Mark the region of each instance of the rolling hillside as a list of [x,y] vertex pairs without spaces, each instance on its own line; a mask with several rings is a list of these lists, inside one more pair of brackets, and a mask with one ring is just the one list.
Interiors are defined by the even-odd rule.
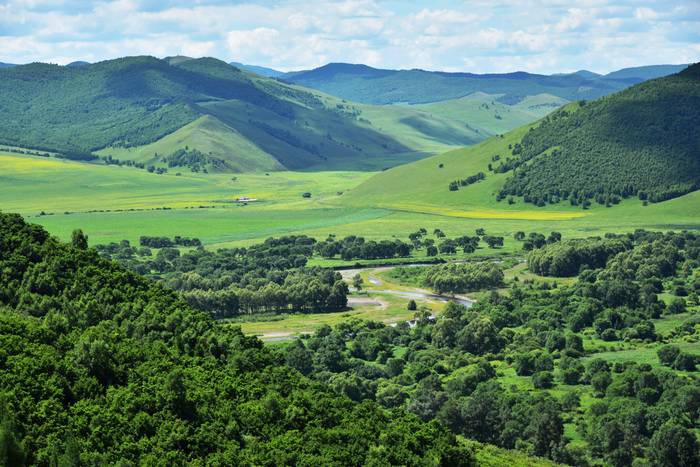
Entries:
[[72,158],[89,158],[88,153],[98,151],[102,155],[152,162],[176,149],[196,149],[209,156],[224,160],[224,165],[237,171],[289,169],[350,169],[375,170],[424,156],[426,152],[442,151],[451,146],[470,144],[484,138],[468,127],[437,117],[422,126],[411,124],[412,120],[428,118],[424,112],[387,107],[373,113],[382,119],[383,131],[378,130],[352,103],[246,72],[214,59],[128,57],[76,67],[66,67],[38,63],[0,69],[0,109],[5,117],[0,123],[0,144],[59,152]]
[[573,205],[586,205],[594,200],[601,204],[615,204],[622,198],[637,196],[641,199],[656,202],[679,196],[700,188],[700,64],[696,64],[677,74],[643,83],[607,97],[582,105],[568,106],[545,118],[539,126],[526,134],[519,145],[513,147],[508,161],[497,165],[504,169],[517,168],[500,192],[499,197],[522,196],[525,201],[540,205],[568,200]]
[[393,70],[377,69],[363,65],[333,63],[312,70],[288,73],[280,77],[287,81],[323,91],[352,101],[374,104],[408,103],[415,104],[441,101],[463,97],[478,92],[501,95],[499,101],[506,104],[516,104],[528,96],[548,94],[567,100],[591,99],[603,96],[639,82],[679,71],[684,66],[665,66],[633,68],[602,76],[584,70],[571,74],[546,76],[521,72],[498,74],[447,73],[418,70]]
[[[386,171],[371,178],[344,196],[342,203],[349,206],[368,206],[434,214],[491,219],[573,219],[585,215],[580,203],[543,203],[523,205],[524,200],[536,202],[540,192],[552,202],[557,195],[561,200],[565,191],[586,194],[593,199],[600,194],[605,195],[603,206],[612,194],[622,198],[621,187],[634,195],[642,189],[650,201],[658,201],[690,192],[700,187],[700,132],[698,127],[700,103],[700,65],[694,65],[679,74],[643,83],[614,95],[583,105],[571,104],[536,125],[529,124],[500,136],[493,137],[473,147],[452,151]],[[486,174],[484,180],[465,185],[458,184],[456,191],[449,190],[449,184],[480,173]],[[511,170],[500,170],[501,165],[516,162],[531,155],[531,159],[518,168],[516,177]],[[634,202],[640,209],[635,215],[642,218],[657,211]],[[681,197],[688,202],[697,202],[694,194]],[[517,190],[522,190],[529,198],[517,198]],[[511,154],[517,147],[523,148],[517,158]],[[682,208],[683,204],[671,203]]]

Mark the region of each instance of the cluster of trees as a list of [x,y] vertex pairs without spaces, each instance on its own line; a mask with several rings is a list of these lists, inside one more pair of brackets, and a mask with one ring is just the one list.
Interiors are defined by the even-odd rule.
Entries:
[[583,269],[596,269],[604,267],[609,258],[632,248],[632,242],[627,238],[619,238],[611,235],[609,238],[573,239],[563,242],[555,242],[544,245],[540,248],[530,251],[527,258],[528,268],[537,275],[562,277],[569,276],[576,276]]
[[107,165],[112,165],[132,167],[143,169],[146,169],[146,165],[143,162],[139,162],[131,160],[127,160],[123,161],[117,158],[115,158],[111,155],[99,157]]
[[471,263],[451,263],[438,265],[429,267],[425,275],[425,284],[439,293],[458,293],[482,289],[488,289],[498,287],[503,284],[504,275],[502,270],[498,264],[491,262],[475,262]]
[[461,187],[468,186],[477,182],[485,179],[485,174],[482,172],[478,172],[477,174],[469,176],[469,177],[450,182],[449,187],[449,191],[457,191],[461,185]]
[[161,158],[161,161],[167,164],[169,168],[180,167],[187,167],[193,172],[208,172],[208,167],[218,171],[229,171],[233,169],[228,162],[220,158],[213,157],[211,154],[207,155],[196,149],[190,149],[187,147],[179,149],[168,155]]
[[207,314],[187,306],[176,294],[97,255],[76,232],[78,248],[58,242],[39,226],[26,224],[19,215],[0,214],[0,455],[3,465],[123,465],[127,464],[200,465],[423,465],[426,460],[435,465],[474,465],[474,454],[443,427],[403,411],[389,411],[372,400],[356,402],[314,382],[286,364],[284,354],[262,345],[256,338],[244,336],[239,327],[216,324]]
[[[418,250],[425,248],[427,256],[436,256],[438,253],[447,255],[456,254],[459,249],[468,254],[475,252],[482,240],[491,248],[495,248],[502,247],[504,241],[503,237],[487,235],[485,229],[479,228],[475,229],[476,236],[464,235],[451,239],[440,229],[434,229],[433,234],[434,238],[429,238],[427,230],[423,227],[418,230],[410,234],[409,239],[413,247]],[[436,244],[436,238],[439,243]]]
[[174,236],[172,239],[164,236],[140,236],[139,240],[139,244],[144,247],[155,248],[168,248],[177,246],[190,247],[198,247],[202,246],[201,240],[197,238],[191,238],[179,236]]
[[522,231],[517,231],[514,235],[514,240],[523,242],[522,249],[526,251],[530,251],[536,249],[541,248],[546,245],[560,242],[562,238],[561,233],[555,231],[551,232],[549,236],[545,237],[545,235],[537,232],[531,232],[527,235]]
[[[201,246],[200,240],[177,236],[173,238],[141,236],[140,240],[141,248],[133,249],[126,240],[97,248],[101,254],[117,261],[141,274],[162,282],[170,288],[179,292],[188,303],[217,317],[230,317],[245,313],[278,312],[294,311],[305,312],[338,311],[346,308],[348,289],[340,274],[328,269],[305,267],[307,260],[312,256],[316,240],[305,236],[293,236],[268,239],[264,242],[247,248],[221,249],[213,252],[198,248],[183,254],[174,246]],[[154,256],[150,248],[159,248]]]
[[518,163],[511,163],[509,169],[514,169],[513,176],[506,181],[498,196],[499,200],[509,196],[523,197],[524,201],[541,206],[568,200],[571,204],[588,208],[594,200],[606,206],[618,203],[621,199],[635,196],[644,201],[657,202],[676,197],[700,188],[700,162],[697,157],[696,123],[700,115],[700,65],[694,65],[679,74],[639,84],[621,92],[580,106],[576,109],[562,109],[545,118],[540,125],[530,130],[513,150]]
[[414,246],[398,239],[390,240],[372,241],[374,240],[366,241],[364,237],[354,236],[355,235],[346,237],[341,240],[337,240],[333,237],[329,237],[324,241],[317,243],[314,247],[314,251],[321,256],[325,258],[332,258],[338,255],[344,260],[363,259],[386,259],[398,257],[409,257]]
[[398,239],[377,241],[369,240],[359,236],[348,236],[340,240],[331,235],[325,240],[316,244],[314,248],[315,253],[326,258],[333,258],[337,256],[346,261],[357,259],[387,259],[410,256],[412,251],[425,249],[427,256],[432,257],[439,254],[449,255],[456,254],[459,249],[469,254],[475,252],[482,240],[491,248],[498,248],[503,246],[505,238],[498,236],[486,235],[485,230],[481,228],[476,230],[476,236],[465,235],[453,238],[447,238],[446,234],[440,229],[434,229],[433,234],[434,238],[430,238],[428,232],[425,228],[421,228],[409,235],[410,244]]
[[[696,432],[700,422],[700,380],[692,373],[699,358],[675,345],[659,347],[659,365],[619,361],[613,364],[595,356],[596,349],[585,350],[584,336],[592,333],[602,338],[624,339],[632,346],[670,338],[659,334],[651,320],[663,314],[683,311],[660,301],[657,295],[681,280],[686,288],[700,264],[700,236],[692,233],[655,233],[640,231],[608,240],[625,242],[628,246],[601,265],[582,270],[578,282],[555,287],[543,282],[512,283],[508,294],[493,293],[468,309],[451,302],[434,321],[427,309],[418,309],[414,328],[403,322],[393,327],[371,322],[353,321],[319,329],[313,336],[293,343],[285,350],[287,363],[354,400],[372,400],[390,408],[402,408],[426,420],[436,420],[456,434],[574,465],[633,465],[692,466],[700,464],[700,446]],[[523,391],[510,384],[510,377],[503,369],[510,367],[520,376],[530,378],[533,391]],[[683,326],[682,339],[700,339],[700,327]],[[565,434],[564,423],[572,425],[584,442],[571,443]],[[580,404],[583,393],[593,398],[593,404]],[[556,386],[557,391],[542,391]]]

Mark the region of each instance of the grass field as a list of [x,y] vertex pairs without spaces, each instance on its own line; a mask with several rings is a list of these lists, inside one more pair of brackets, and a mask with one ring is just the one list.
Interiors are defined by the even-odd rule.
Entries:
[[[520,251],[520,244],[511,239],[515,231],[561,231],[566,238],[630,231],[637,228],[660,229],[700,229],[700,191],[667,202],[643,206],[638,201],[628,200],[612,208],[597,206],[585,211],[562,204],[554,207],[535,208],[530,205],[498,203],[491,196],[503,175],[489,175],[486,180],[455,192],[446,189],[450,179],[480,171],[494,153],[508,147],[508,139],[494,138],[471,148],[455,151],[376,174],[364,172],[277,172],[245,174],[152,174],[140,169],[92,164],[0,152],[0,205],[5,212],[19,212],[65,240],[74,228],[84,228],[93,244],[124,239],[134,240],[141,235],[195,235],[212,247],[250,244],[272,235],[302,233],[325,239],[327,235],[362,235],[370,239],[405,238],[419,227],[442,229],[449,236],[471,234],[480,226],[490,234],[502,235],[507,238],[502,253]],[[241,206],[231,202],[238,196],[258,198],[259,202]],[[301,193],[312,192],[312,199],[302,199]],[[40,216],[41,210],[50,215]]]

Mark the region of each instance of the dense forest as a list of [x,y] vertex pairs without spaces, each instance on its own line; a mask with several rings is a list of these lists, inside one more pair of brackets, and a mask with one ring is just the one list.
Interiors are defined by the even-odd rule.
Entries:
[[238,327],[216,325],[207,314],[192,309],[165,288],[97,255],[78,231],[71,245],[58,242],[40,227],[25,223],[19,215],[0,214],[0,465],[377,465],[474,465],[473,451],[437,422],[425,422],[415,415],[367,400],[359,402],[336,393],[285,364],[285,356],[244,335]]
[[[451,302],[435,321],[427,309],[419,310],[414,328],[403,322],[395,326],[357,320],[319,329],[315,334],[290,344],[286,351],[286,361],[301,372],[357,401],[373,400],[388,408],[401,407],[427,421],[436,420],[456,434],[576,465],[613,465],[694,466],[700,464],[700,447],[697,433],[700,426],[700,380],[696,371],[700,355],[683,350],[681,345],[700,340],[700,321],[696,315],[663,338],[651,320],[686,312],[688,304],[698,305],[700,253],[700,237],[692,233],[666,234],[642,232],[583,242],[545,244],[540,251],[551,256],[566,255],[564,248],[600,251],[595,262],[576,255],[578,281],[566,285],[544,282],[510,282],[509,290],[492,293],[469,309]],[[657,345],[658,351],[651,363],[622,360],[612,362],[595,356],[603,347],[590,341],[623,343],[641,348]],[[668,304],[658,298],[662,292],[680,295]],[[531,254],[532,262],[542,262],[540,252]]]
[[[216,251],[209,251],[202,248],[199,239],[141,236],[139,248],[132,247],[128,241],[95,246],[102,256],[113,259],[140,274],[163,282],[167,287],[180,292],[181,296],[191,305],[201,310],[210,311],[215,317],[229,317],[244,313],[297,311],[312,312],[344,310],[347,305],[348,287],[336,271],[316,267],[307,269],[306,264],[313,253],[315,239],[304,236],[291,236],[268,239],[263,243],[244,248],[220,249]],[[198,247],[192,250],[181,253],[179,246]],[[157,253],[153,253],[152,248],[157,248]]]
[[591,102],[581,102],[564,108],[547,117],[536,127],[531,129],[512,149],[512,155],[493,168],[495,172],[514,171],[497,196],[499,200],[512,196],[522,197],[524,201],[541,206],[565,201],[586,208],[593,202],[609,206],[629,197],[637,197],[644,202],[657,202],[683,195],[700,187],[700,64],[696,64],[677,74],[642,83],[620,92]]

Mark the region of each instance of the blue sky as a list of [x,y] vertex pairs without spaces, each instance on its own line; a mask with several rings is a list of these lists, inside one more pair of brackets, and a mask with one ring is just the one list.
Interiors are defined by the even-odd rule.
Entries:
[[97,61],[131,54],[209,56],[285,70],[308,69],[330,62],[353,62],[388,68],[417,68],[452,71],[501,72],[520,70],[542,73],[568,72],[583,69],[605,72],[629,66],[700,61],[700,0],[574,0],[443,0],[421,1],[374,0],[284,0],[234,1],[212,0],[122,0],[93,2],[78,0],[0,0],[0,61],[15,63],[42,61],[64,64],[76,60]]

